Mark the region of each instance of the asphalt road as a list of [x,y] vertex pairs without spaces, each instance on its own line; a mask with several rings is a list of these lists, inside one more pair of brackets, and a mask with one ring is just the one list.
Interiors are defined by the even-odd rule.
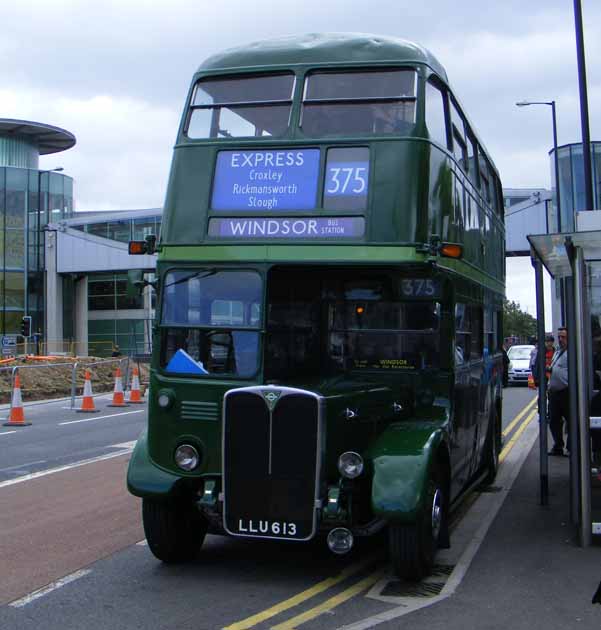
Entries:
[[[79,413],[69,408],[70,400],[27,405],[24,410],[25,418],[32,426],[16,427],[3,426],[10,412],[6,405],[0,413],[0,469],[0,482],[33,473],[69,464],[116,451],[114,445],[135,441],[145,425],[146,417],[146,405],[137,405],[124,408],[115,408],[107,406],[112,400],[112,394],[95,396],[95,406],[100,410],[96,413]],[[76,406],[80,406],[79,399]]]
[[[398,605],[398,583],[386,582],[387,564],[381,553],[386,546],[382,538],[362,540],[348,557],[333,557],[321,541],[305,545],[266,543],[208,536],[199,561],[183,566],[166,566],[156,560],[143,543],[138,500],[126,494],[124,475],[128,457],[126,445],[138,435],[144,421],[143,409],[109,409],[99,400],[100,413],[83,417],[55,403],[25,410],[33,424],[11,433],[10,427],[0,427],[0,622],[1,630],[107,628],[188,629],[301,628],[305,630],[334,629],[386,611]],[[504,405],[505,449],[517,448],[526,420],[533,415],[533,393],[525,388],[506,389]],[[69,468],[65,466],[98,456],[109,458]],[[461,551],[460,524],[452,542]],[[380,583],[379,597],[364,597]],[[423,604],[423,593],[415,594],[417,608]],[[500,469],[511,467],[511,453]],[[470,508],[458,520],[468,520]],[[46,475],[59,465],[65,469]]]

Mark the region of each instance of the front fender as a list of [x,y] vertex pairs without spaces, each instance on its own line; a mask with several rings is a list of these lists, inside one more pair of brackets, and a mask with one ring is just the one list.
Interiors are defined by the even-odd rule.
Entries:
[[432,464],[441,445],[446,442],[445,431],[437,424],[418,422],[404,422],[388,426],[385,430],[370,447],[367,454],[373,467],[372,490],[371,502],[374,514],[384,519],[408,523],[415,522],[423,501]]
[[127,488],[130,493],[138,497],[159,499],[167,498],[173,494],[175,486],[180,478],[157,467],[150,458],[148,451],[147,432],[145,431],[140,435],[133,452],[129,464],[127,474]]

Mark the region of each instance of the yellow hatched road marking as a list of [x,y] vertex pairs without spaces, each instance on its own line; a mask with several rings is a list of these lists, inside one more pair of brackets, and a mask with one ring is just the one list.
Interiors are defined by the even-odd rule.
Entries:
[[527,404],[515,417],[502,433],[503,438],[504,437],[509,434],[514,427],[522,418],[538,401],[538,397],[535,397],[532,401]]
[[303,602],[325,591],[339,583],[360,572],[380,559],[380,554],[372,554],[362,561],[351,565],[343,570],[336,576],[328,578],[308,589],[263,611],[226,627],[222,630],[246,630]]
[[287,621],[272,627],[272,630],[294,630],[299,626],[336,607],[344,603],[359,593],[366,590],[382,578],[386,571],[386,568],[380,568],[373,573],[337,595],[328,599],[321,604],[298,615],[292,618]]

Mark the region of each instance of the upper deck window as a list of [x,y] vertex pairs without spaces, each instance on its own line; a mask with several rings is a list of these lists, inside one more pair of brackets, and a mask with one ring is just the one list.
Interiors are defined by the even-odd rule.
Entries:
[[288,130],[295,78],[292,73],[255,76],[244,76],[201,79],[196,85],[191,103],[186,132],[188,137],[196,139],[205,138],[209,139],[228,138],[281,136]]
[[416,71],[408,69],[379,70],[356,72],[314,72],[307,77],[304,88],[301,127],[304,133],[311,136],[370,135],[409,135],[415,127],[416,97]]

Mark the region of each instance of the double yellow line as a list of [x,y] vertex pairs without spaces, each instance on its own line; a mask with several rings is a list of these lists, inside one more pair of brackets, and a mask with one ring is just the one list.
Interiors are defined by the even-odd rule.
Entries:
[[[372,554],[363,560],[347,567],[337,575],[322,581],[296,595],[252,616],[227,626],[222,630],[248,630],[324,592],[380,562],[383,557],[379,554]],[[356,595],[370,588],[384,576],[387,570],[387,566],[379,566],[376,570],[341,592],[318,605],[283,622],[272,627],[272,630],[294,630],[299,626],[344,603]],[[526,416],[522,423],[509,441],[504,447],[499,457],[499,462],[502,462],[537,412],[537,397],[525,406],[512,421],[503,432],[503,437],[509,434],[522,419]]]
[[[247,630],[325,591],[370,567],[380,561],[382,557],[378,554],[372,554],[363,560],[347,567],[336,576],[323,580],[310,588],[259,613],[228,626],[222,630]],[[336,596],[327,600],[320,605],[290,619],[274,627],[279,630],[290,630],[341,604],[372,585],[383,575],[385,569],[381,568],[351,587],[340,593]]]
[[510,423],[502,433],[502,437],[507,437],[511,432],[522,419],[525,415],[526,417],[508,442],[504,446],[499,457],[499,463],[503,462],[519,438],[525,430],[531,421],[538,412],[537,401],[538,403],[538,397],[536,397],[526,405]]

